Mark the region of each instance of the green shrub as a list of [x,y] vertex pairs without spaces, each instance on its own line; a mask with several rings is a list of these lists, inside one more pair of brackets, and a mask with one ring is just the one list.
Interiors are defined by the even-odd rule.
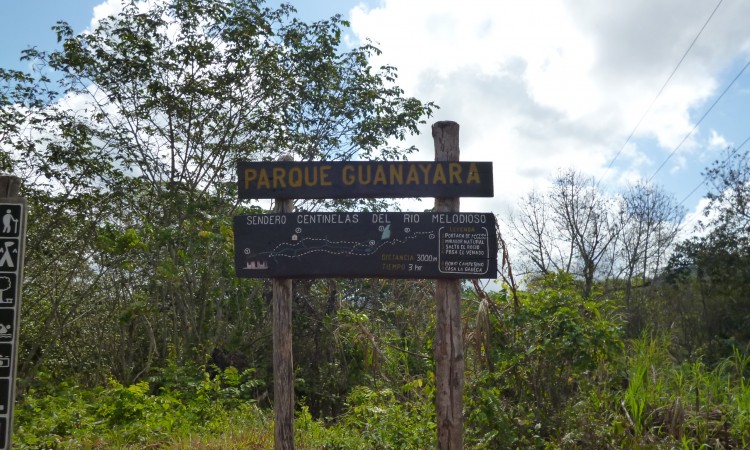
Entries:
[[194,377],[187,377],[184,373],[167,383],[163,378],[161,387],[155,390],[149,382],[143,381],[126,387],[112,379],[105,388],[86,389],[69,382],[58,383],[43,373],[39,388],[29,390],[19,403],[16,410],[14,440],[15,448],[78,448],[82,446],[117,446],[140,445],[169,442],[176,438],[197,433],[210,436],[221,434],[233,424],[263,414],[248,397],[248,393],[258,382],[251,377],[252,371],[240,373],[234,368],[228,368],[213,379],[205,372],[196,372]]
[[571,275],[561,273],[549,276],[537,282],[528,293],[521,294],[517,306],[511,302],[504,291],[492,295],[490,337],[491,361],[481,369],[469,373],[466,392],[467,430],[467,444],[475,448],[544,448],[548,443],[568,434],[575,425],[577,417],[568,416],[568,409],[587,395],[589,386],[616,372],[607,368],[616,363],[623,351],[622,325],[611,302],[605,299],[586,300],[581,297]]
[[[355,387],[347,397],[348,410],[337,425],[333,427],[331,438],[323,447],[329,449],[361,448],[380,449],[412,449],[435,448],[437,435],[434,400],[434,382],[428,379],[424,380],[420,378],[404,386],[400,393],[387,388],[375,389],[363,386]],[[345,439],[338,440],[338,436],[350,436],[354,433],[357,437],[356,447],[348,446],[354,443]]]

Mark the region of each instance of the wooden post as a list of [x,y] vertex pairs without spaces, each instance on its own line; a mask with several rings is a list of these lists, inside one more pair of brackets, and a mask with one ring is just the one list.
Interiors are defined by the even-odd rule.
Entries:
[[0,173],[0,324],[4,327],[0,371],[0,450],[12,448],[11,438],[15,393],[18,346],[18,331],[20,328],[21,287],[23,280],[23,265],[26,228],[26,200],[18,195],[22,178]]
[[[437,448],[443,450],[461,450],[463,446],[463,398],[464,372],[464,356],[461,314],[461,279],[437,279],[435,292],[437,323],[436,338],[434,347],[436,366],[436,398],[438,441]],[[451,121],[440,121],[432,125],[436,161],[460,161],[459,141],[459,124]],[[460,212],[460,197],[452,198],[435,198],[434,212]]]
[[0,199],[17,199],[19,192],[21,184],[21,178],[13,175],[4,174],[0,173]]
[[[273,288],[273,361],[274,379],[274,450],[294,450],[294,392],[292,338],[292,309],[293,287],[291,279],[274,278],[272,282]],[[275,199],[274,213],[286,213],[293,212],[294,206],[294,201],[290,199]],[[294,160],[290,155],[284,155],[279,160],[286,161]]]

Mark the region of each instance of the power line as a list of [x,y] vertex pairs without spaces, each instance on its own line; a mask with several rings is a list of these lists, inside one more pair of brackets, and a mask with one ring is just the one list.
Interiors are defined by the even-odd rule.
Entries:
[[605,172],[610,169],[632,138],[644,119],[648,114],[653,106],[675,74],[678,69],[681,65],[708,24],[711,20],[721,4],[724,0],[720,0],[684,53],[681,58],[660,89],[629,135],[624,143],[610,162],[605,170]]
[[691,135],[699,125],[728,91],[750,65],[750,59],[719,96],[704,113],[682,140],[672,151],[647,181],[651,182],[658,173]]

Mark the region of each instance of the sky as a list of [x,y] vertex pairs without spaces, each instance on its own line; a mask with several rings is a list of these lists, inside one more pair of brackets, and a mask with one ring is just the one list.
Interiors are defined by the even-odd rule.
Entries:
[[[750,2],[744,0],[632,0],[616,2],[595,0],[450,0],[291,0],[303,21],[322,20],[338,12],[352,24],[345,36],[346,46],[357,46],[371,39],[383,52],[372,65],[390,64],[398,68],[398,83],[407,94],[441,106],[421,129],[421,135],[407,141],[421,149],[411,160],[434,160],[431,124],[446,119],[460,123],[461,161],[493,161],[495,198],[462,198],[461,210],[505,214],[531,189],[545,189],[559,171],[572,168],[599,180],[600,187],[611,193],[621,191],[630,183],[645,179],[662,187],[689,211],[690,221],[703,204],[707,189],[700,172],[750,137],[750,68],[744,69],[750,62]],[[23,69],[25,64],[17,60],[21,50],[33,45],[43,50],[56,47],[55,33],[49,29],[58,20],[66,20],[76,32],[86,30],[94,19],[115,9],[120,0],[0,0],[0,67]]]

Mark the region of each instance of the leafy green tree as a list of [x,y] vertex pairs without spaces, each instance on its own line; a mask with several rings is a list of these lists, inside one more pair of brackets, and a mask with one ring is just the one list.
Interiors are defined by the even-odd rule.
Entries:
[[750,184],[750,158],[747,153],[735,150],[728,152],[725,160],[717,161],[705,171],[705,175],[712,190],[708,197],[709,203],[705,211],[706,219],[700,226],[698,235],[681,243],[670,263],[669,271],[670,279],[676,289],[672,296],[686,312],[685,317],[691,321],[683,324],[686,328],[692,326],[687,335],[693,334],[690,347],[705,355],[711,360],[731,354],[735,345],[743,348],[750,343],[750,334],[747,327],[747,319],[750,315]]
[[[34,363],[20,371],[27,378],[42,364],[53,364],[57,369],[104,376],[111,371],[126,384],[135,381],[166,360],[202,361],[213,348],[230,346],[248,353],[265,348],[268,329],[268,286],[259,281],[240,281],[233,275],[231,218],[236,212],[261,212],[259,205],[237,202],[234,171],[239,160],[269,160],[289,152],[299,160],[372,159],[401,159],[414,150],[393,144],[415,131],[435,105],[403,96],[393,67],[370,68],[368,57],[380,51],[371,44],[344,51],[340,36],[347,23],[338,16],[310,24],[298,20],[289,4],[272,10],[260,0],[171,0],[148,5],[134,0],[124,2],[122,12],[100,21],[89,34],[77,34],[63,21],[53,27],[63,47],[57,51],[27,50],[23,55],[38,70],[34,75],[2,71],[2,147],[11,150],[1,164],[26,179],[25,192],[33,207],[29,238],[27,277],[30,281],[24,318],[30,324],[23,337],[25,359]],[[383,203],[357,199],[346,206],[377,207]],[[51,79],[60,80],[60,92],[49,89]],[[51,260],[60,270],[47,270]]]

